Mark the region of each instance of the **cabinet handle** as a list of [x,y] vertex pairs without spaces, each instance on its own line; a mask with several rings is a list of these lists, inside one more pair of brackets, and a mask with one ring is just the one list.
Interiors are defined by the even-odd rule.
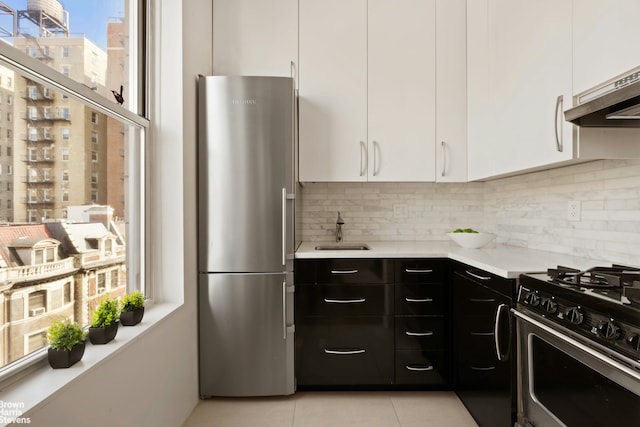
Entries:
[[[360,176],[364,176],[366,173],[368,166],[368,162],[366,145],[364,141],[360,141],[361,150],[360,165]],[[363,160],[364,157],[364,162]]]
[[491,278],[492,277],[482,276],[478,275],[473,273],[468,270],[464,271],[469,275],[480,280],[490,280]]
[[427,273],[431,273],[434,271],[431,269],[410,269],[408,268],[404,270],[407,273],[419,273],[423,274]]
[[350,299],[330,299],[324,298],[325,303],[334,303],[343,304],[358,303],[362,303],[366,301],[366,299],[364,298]]
[[404,367],[408,370],[413,371],[430,371],[434,369],[432,365],[428,366],[415,366],[407,365]]
[[473,336],[493,336],[494,334],[494,332],[468,332]]
[[559,133],[558,124],[558,113],[561,112],[563,103],[563,95],[559,95],[556,101],[554,123],[555,121],[554,125],[557,150],[559,152],[563,152],[563,138],[561,129]]
[[432,336],[434,333],[432,331],[420,332],[413,332],[407,331],[405,332],[407,336],[419,336],[417,337],[426,336]]
[[470,369],[477,371],[488,371],[495,370],[496,368],[495,366],[483,367],[470,366]]
[[443,177],[445,176],[447,159],[446,152],[446,145],[445,141],[441,141],[441,144],[443,156],[443,164],[441,174],[442,178]]
[[433,302],[433,299],[431,298],[416,299],[412,298],[405,298],[406,302],[416,303],[420,303]]
[[485,302],[489,303],[491,302],[495,302],[495,299],[491,298],[469,298],[469,301],[474,302]]
[[336,350],[326,349],[325,347],[324,351],[326,354],[345,355],[350,355],[361,354],[365,353],[365,349],[349,350]]
[[331,274],[353,274],[358,273],[358,270],[356,269],[352,269],[350,270],[331,270]]
[[373,176],[377,176],[379,173],[379,159],[378,161],[379,146],[378,142],[374,140],[373,143],[373,162],[374,160],[373,167]]
[[511,322],[509,322],[509,334],[508,339],[509,345],[505,352],[501,352],[499,335],[501,315],[505,309],[508,317],[510,311],[509,307],[505,304],[499,304],[496,314],[494,333],[495,344],[496,354],[499,361],[505,361],[508,359],[510,352],[510,346],[512,333]]

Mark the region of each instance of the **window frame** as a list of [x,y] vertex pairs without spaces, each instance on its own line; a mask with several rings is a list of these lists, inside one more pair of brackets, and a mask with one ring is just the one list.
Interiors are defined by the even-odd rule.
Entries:
[[[130,193],[135,192],[135,198],[131,193],[127,199],[128,209],[128,222],[134,232],[127,240],[127,270],[131,278],[128,282],[127,291],[139,288],[147,298],[152,298],[153,290],[148,282],[147,239],[146,207],[148,175],[149,171],[146,162],[150,145],[151,123],[147,115],[150,93],[149,77],[151,48],[150,43],[149,0],[138,0],[127,9],[131,14],[130,27],[135,32],[130,35],[135,41],[130,47],[130,71],[128,77],[129,81],[134,81],[127,108],[118,104],[113,100],[70,78],[58,70],[52,68],[11,45],[0,43],[0,65],[12,70],[21,76],[61,93],[63,99],[72,98],[86,107],[115,119],[128,126],[132,136],[127,152],[129,158],[128,166],[136,171],[128,175],[131,180],[126,189]],[[0,385],[9,378],[46,359],[46,351],[43,349],[0,368]],[[13,105],[12,95],[8,95],[6,101],[7,105]],[[8,79],[7,86],[13,87],[13,81]],[[7,139],[13,136],[7,129]]]

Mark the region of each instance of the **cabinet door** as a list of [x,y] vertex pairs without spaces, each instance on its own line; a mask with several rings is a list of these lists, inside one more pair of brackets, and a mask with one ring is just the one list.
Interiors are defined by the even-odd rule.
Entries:
[[[470,113],[479,111],[486,123],[479,134],[468,134],[469,179],[479,179],[508,174],[553,164],[573,158],[572,126],[564,121],[562,114],[563,107],[570,104],[572,91],[571,0],[547,0],[532,2],[505,0],[487,0],[485,11],[476,3],[473,7],[474,15],[470,19],[487,19],[486,24],[474,24],[469,27],[478,33],[469,33],[470,49],[484,46],[485,52],[470,52],[469,60],[480,61],[480,65],[469,64],[469,85],[477,85],[469,93],[483,98],[470,101]],[[470,128],[476,130],[474,119],[470,117]],[[485,42],[470,41],[475,37],[484,38]],[[489,80],[487,83],[475,81],[476,77]],[[478,76],[471,74],[474,69],[478,69]]]
[[367,140],[367,51],[367,0],[299,0],[299,181],[365,181],[367,166],[366,144]]
[[436,134],[436,182],[467,182],[467,106],[466,73],[466,0],[438,0],[436,10]]
[[291,76],[291,62],[297,63],[298,39],[298,4],[296,0],[213,0],[213,71],[215,75]]
[[436,97],[435,78],[435,0],[403,0],[391,2],[387,0],[368,0],[368,181],[433,181],[435,177],[435,101]]
[[598,0],[581,0],[575,4],[573,12],[573,49],[574,93],[580,93],[640,65],[640,51],[637,47],[637,42],[640,38],[640,2],[636,0],[612,0],[605,2]]

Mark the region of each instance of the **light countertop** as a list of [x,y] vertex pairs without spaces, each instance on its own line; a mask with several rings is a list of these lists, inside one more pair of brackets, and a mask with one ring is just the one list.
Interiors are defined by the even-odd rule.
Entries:
[[347,258],[447,258],[458,261],[479,269],[507,278],[517,278],[521,273],[544,272],[549,268],[559,265],[580,269],[585,269],[597,266],[611,266],[611,262],[551,252],[497,244],[491,243],[482,249],[469,249],[463,248],[451,241],[387,241],[343,242],[342,245],[351,245],[359,243],[365,243],[369,246],[370,250],[315,250],[317,245],[332,245],[336,243],[328,242],[312,242],[304,241],[298,248],[295,254],[296,259]]

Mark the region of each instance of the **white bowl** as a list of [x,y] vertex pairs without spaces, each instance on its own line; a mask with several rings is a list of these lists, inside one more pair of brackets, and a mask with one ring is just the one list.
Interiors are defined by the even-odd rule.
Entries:
[[496,235],[489,233],[480,233],[446,233],[450,238],[459,245],[465,248],[471,248],[475,249],[480,248],[486,245],[495,239]]

